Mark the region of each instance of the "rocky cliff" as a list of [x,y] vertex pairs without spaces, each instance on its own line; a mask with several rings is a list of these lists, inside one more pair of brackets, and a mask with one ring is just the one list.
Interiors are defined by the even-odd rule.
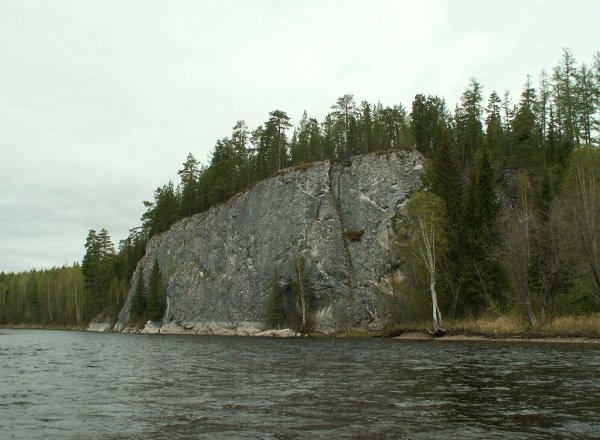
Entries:
[[385,321],[386,313],[374,286],[398,258],[393,243],[392,220],[410,194],[421,186],[422,158],[417,152],[394,152],[353,157],[348,163],[319,162],[309,167],[288,169],[218,206],[177,223],[168,231],[149,240],[145,257],[138,264],[127,300],[114,327],[118,332],[126,329],[131,301],[140,270],[148,280],[154,261],[158,262],[166,284],[167,310],[161,324],[161,332],[252,334],[262,331],[265,326],[268,299],[274,277],[282,285],[297,275],[295,262],[300,255],[304,262],[304,284],[314,297],[314,312],[317,328],[324,331],[357,326],[378,327]]

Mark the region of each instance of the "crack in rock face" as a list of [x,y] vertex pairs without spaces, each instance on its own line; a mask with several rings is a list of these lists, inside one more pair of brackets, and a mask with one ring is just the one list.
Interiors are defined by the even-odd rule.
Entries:
[[295,258],[302,256],[304,263],[303,281],[306,289],[314,294],[314,313],[317,329],[325,331],[361,326],[376,328],[384,324],[388,313],[374,286],[396,265],[398,258],[392,223],[403,203],[422,186],[423,158],[415,151],[355,156],[345,165],[324,161],[305,169],[288,169],[215,207],[174,224],[169,231],[154,237],[148,243],[145,256],[138,264],[127,300],[114,327],[118,332],[126,329],[132,297],[140,270],[146,282],[156,260],[165,279],[168,307],[162,322],[160,332],[243,334],[256,334],[265,331],[267,302],[275,274],[282,285],[297,276]]

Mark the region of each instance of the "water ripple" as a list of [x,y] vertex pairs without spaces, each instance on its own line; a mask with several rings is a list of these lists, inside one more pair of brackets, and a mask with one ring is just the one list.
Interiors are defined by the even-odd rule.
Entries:
[[8,439],[87,438],[111,439],[150,438],[165,439],[208,438],[408,438],[412,439],[481,438],[600,438],[600,411],[598,371],[600,354],[597,346],[573,345],[530,345],[475,342],[463,343],[440,343],[380,340],[273,339],[103,334],[78,332],[3,330],[0,334],[0,409],[0,433]]

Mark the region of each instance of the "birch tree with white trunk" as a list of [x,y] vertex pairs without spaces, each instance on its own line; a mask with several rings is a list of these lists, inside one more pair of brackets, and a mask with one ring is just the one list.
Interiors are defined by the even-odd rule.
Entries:
[[405,206],[405,219],[404,224],[408,248],[421,265],[427,274],[431,298],[433,329],[432,334],[438,336],[448,333],[443,327],[442,315],[439,305],[438,296],[436,288],[437,266],[439,259],[443,256],[447,246],[447,239],[446,228],[447,218],[445,205],[442,199],[435,195],[427,192],[418,192],[412,196]]

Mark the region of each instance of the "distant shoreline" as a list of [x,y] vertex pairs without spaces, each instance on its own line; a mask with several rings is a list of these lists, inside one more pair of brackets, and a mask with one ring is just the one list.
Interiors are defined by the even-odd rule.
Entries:
[[8,329],[39,330],[51,330],[74,331],[87,331],[87,326],[83,327],[75,325],[53,325],[31,324],[0,324],[0,330]]

